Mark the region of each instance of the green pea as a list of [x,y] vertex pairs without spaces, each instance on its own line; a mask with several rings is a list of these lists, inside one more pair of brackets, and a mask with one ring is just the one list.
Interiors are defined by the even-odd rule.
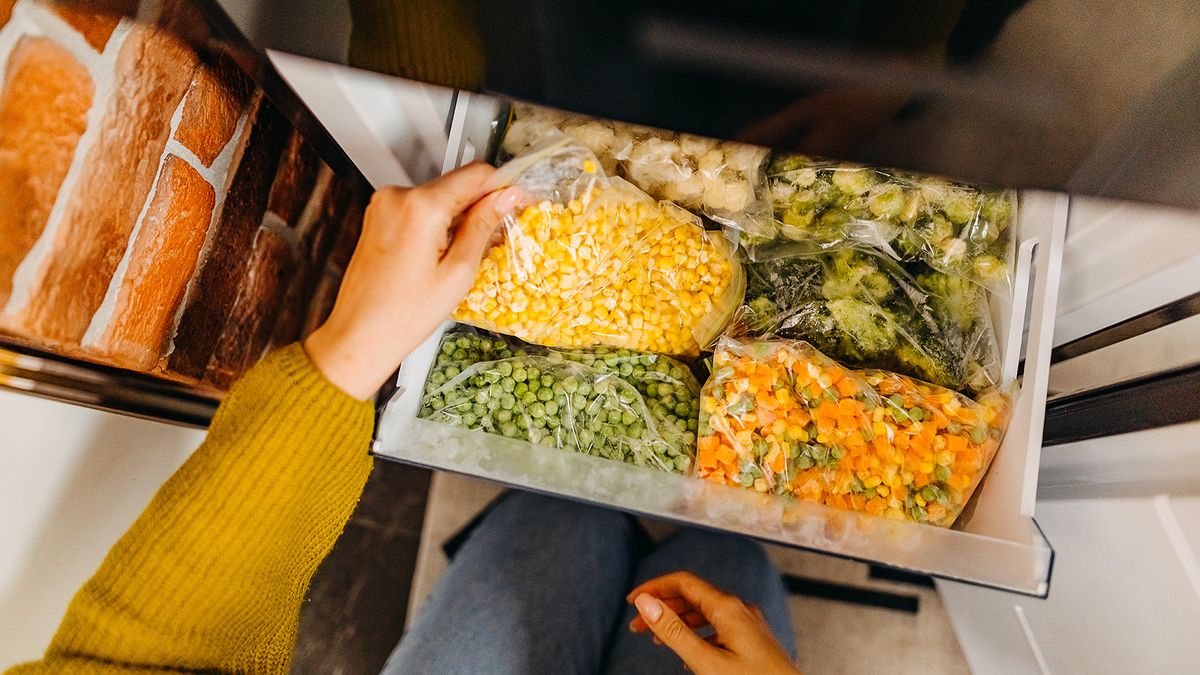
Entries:
[[913,407],[908,410],[907,413],[913,420],[920,421],[924,418],[924,410],[919,407]]
[[626,425],[631,425],[635,423],[638,419],[637,415],[630,411],[626,411],[621,414],[621,422]]
[[514,395],[506,393],[500,399],[500,406],[507,410],[512,410],[516,405],[516,398]]
[[871,499],[875,498],[877,496],[877,492],[876,488],[867,488],[863,493],[866,498]]
[[584,410],[586,406],[586,401],[585,397],[579,394],[575,394],[569,399],[572,407],[576,410]]
[[457,367],[452,365],[447,367],[444,371],[446,378],[451,379],[459,375],[462,371]]
[[463,425],[467,427],[473,427],[478,423],[478,418],[475,414],[471,413],[465,413],[462,418]]
[[685,402],[681,402],[676,404],[674,411],[677,416],[681,418],[687,418],[690,413],[691,409],[690,405]]
[[893,394],[887,399],[891,404],[897,408],[904,408],[904,403],[903,398],[898,394]]
[[552,390],[547,388],[542,388],[538,390],[537,395],[538,400],[545,402],[553,400],[554,394]]
[[944,465],[938,465],[935,469],[935,477],[940,481],[945,482],[949,481],[951,474],[950,468]]
[[531,391],[527,391],[522,395],[521,400],[522,404],[526,406],[536,403],[538,399],[535,392]]
[[545,403],[545,410],[548,415],[557,415],[559,411],[560,407],[558,403],[554,401],[549,401]]
[[927,502],[937,501],[938,493],[937,489],[932,486],[927,486],[922,489],[920,493],[923,499]]
[[515,381],[519,383],[523,383],[526,381],[528,374],[524,368],[519,367],[513,370],[512,376]]
[[440,352],[443,354],[449,355],[453,353],[455,349],[455,344],[451,341],[447,340],[442,343],[440,347]]
[[550,387],[554,385],[555,381],[552,375],[543,375],[541,378],[541,385],[544,387]]
[[971,440],[976,444],[981,444],[987,440],[988,434],[988,429],[984,426],[978,426],[972,431]]
[[507,361],[502,361],[496,365],[496,369],[501,376],[507,377],[513,374],[513,367],[511,363]]
[[513,418],[513,414],[511,410],[507,409],[502,409],[496,412],[496,420],[501,423],[505,423],[510,422]]
[[544,404],[540,402],[534,402],[529,408],[529,412],[531,416],[537,419],[545,417],[546,411]]
[[541,377],[541,373],[539,369],[535,367],[528,367],[526,370],[527,376],[530,381],[537,380]]

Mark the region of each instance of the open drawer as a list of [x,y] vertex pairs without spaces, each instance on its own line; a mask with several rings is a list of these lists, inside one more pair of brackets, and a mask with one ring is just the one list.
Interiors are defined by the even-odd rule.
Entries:
[[[785,545],[964,582],[1036,596],[1047,595],[1054,553],[1033,518],[1054,319],[1069,199],[1064,195],[1032,191],[1021,194],[1013,299],[994,300],[992,308],[1006,378],[1015,377],[1023,364],[1023,375],[1009,431],[988,473],[952,530],[903,522],[730,487],[437,423],[417,418],[424,382],[437,354],[442,333],[455,324],[447,322],[409,357],[399,371],[397,392],[382,409],[373,451],[377,456],[430,468],[460,473],[516,487],[569,498],[660,519],[739,534]],[[494,112],[472,121],[470,113],[453,120],[465,148],[446,165],[455,166],[486,145]]]

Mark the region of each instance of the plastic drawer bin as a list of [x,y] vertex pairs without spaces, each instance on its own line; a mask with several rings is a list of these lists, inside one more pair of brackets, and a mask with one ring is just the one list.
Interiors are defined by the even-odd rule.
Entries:
[[754,492],[532,444],[510,438],[452,427],[417,418],[424,382],[434,360],[442,333],[454,325],[448,322],[416,350],[400,368],[397,393],[382,410],[373,449],[377,456],[433,469],[449,471],[682,524],[732,532],[767,541],[939,577],[1041,597],[1048,593],[1054,552],[1033,519],[1056,303],[1066,227],[1068,196],[1030,190],[1021,194],[1013,297],[993,300],[992,310],[1006,378],[1015,377],[1022,359],[1025,367],[1009,430],[986,476],[953,528],[947,529],[892,520]]

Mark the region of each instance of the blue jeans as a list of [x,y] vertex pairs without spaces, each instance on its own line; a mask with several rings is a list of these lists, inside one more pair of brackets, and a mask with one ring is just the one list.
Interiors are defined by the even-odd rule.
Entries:
[[384,667],[385,675],[416,673],[648,673],[683,672],[682,662],[668,649],[654,644],[649,634],[635,635],[626,628],[636,613],[624,600],[628,591],[645,580],[673,571],[688,570],[760,608],[778,639],[795,658],[795,649],[782,578],[758,544],[745,539],[693,530],[681,530],[642,558],[638,554],[643,540],[634,521],[622,513],[530,493],[516,492],[505,495],[471,532]]

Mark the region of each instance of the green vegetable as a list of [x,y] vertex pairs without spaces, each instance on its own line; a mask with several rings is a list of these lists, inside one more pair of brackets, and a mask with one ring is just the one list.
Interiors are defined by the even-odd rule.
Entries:
[[759,229],[744,233],[755,259],[766,259],[775,248],[802,242],[808,252],[847,244],[888,245],[908,262],[922,261],[944,272],[953,273],[995,289],[1006,285],[1013,246],[1012,225],[1016,217],[1016,198],[1012,192],[993,191],[935,178],[853,165],[819,161],[800,156],[778,154],[767,169],[775,220],[773,225],[758,224]]
[[435,365],[428,378],[420,416],[440,422],[670,471],[686,471],[690,466],[698,425],[699,385],[684,366],[666,357],[604,347],[588,350],[556,351],[463,330],[445,335]]

